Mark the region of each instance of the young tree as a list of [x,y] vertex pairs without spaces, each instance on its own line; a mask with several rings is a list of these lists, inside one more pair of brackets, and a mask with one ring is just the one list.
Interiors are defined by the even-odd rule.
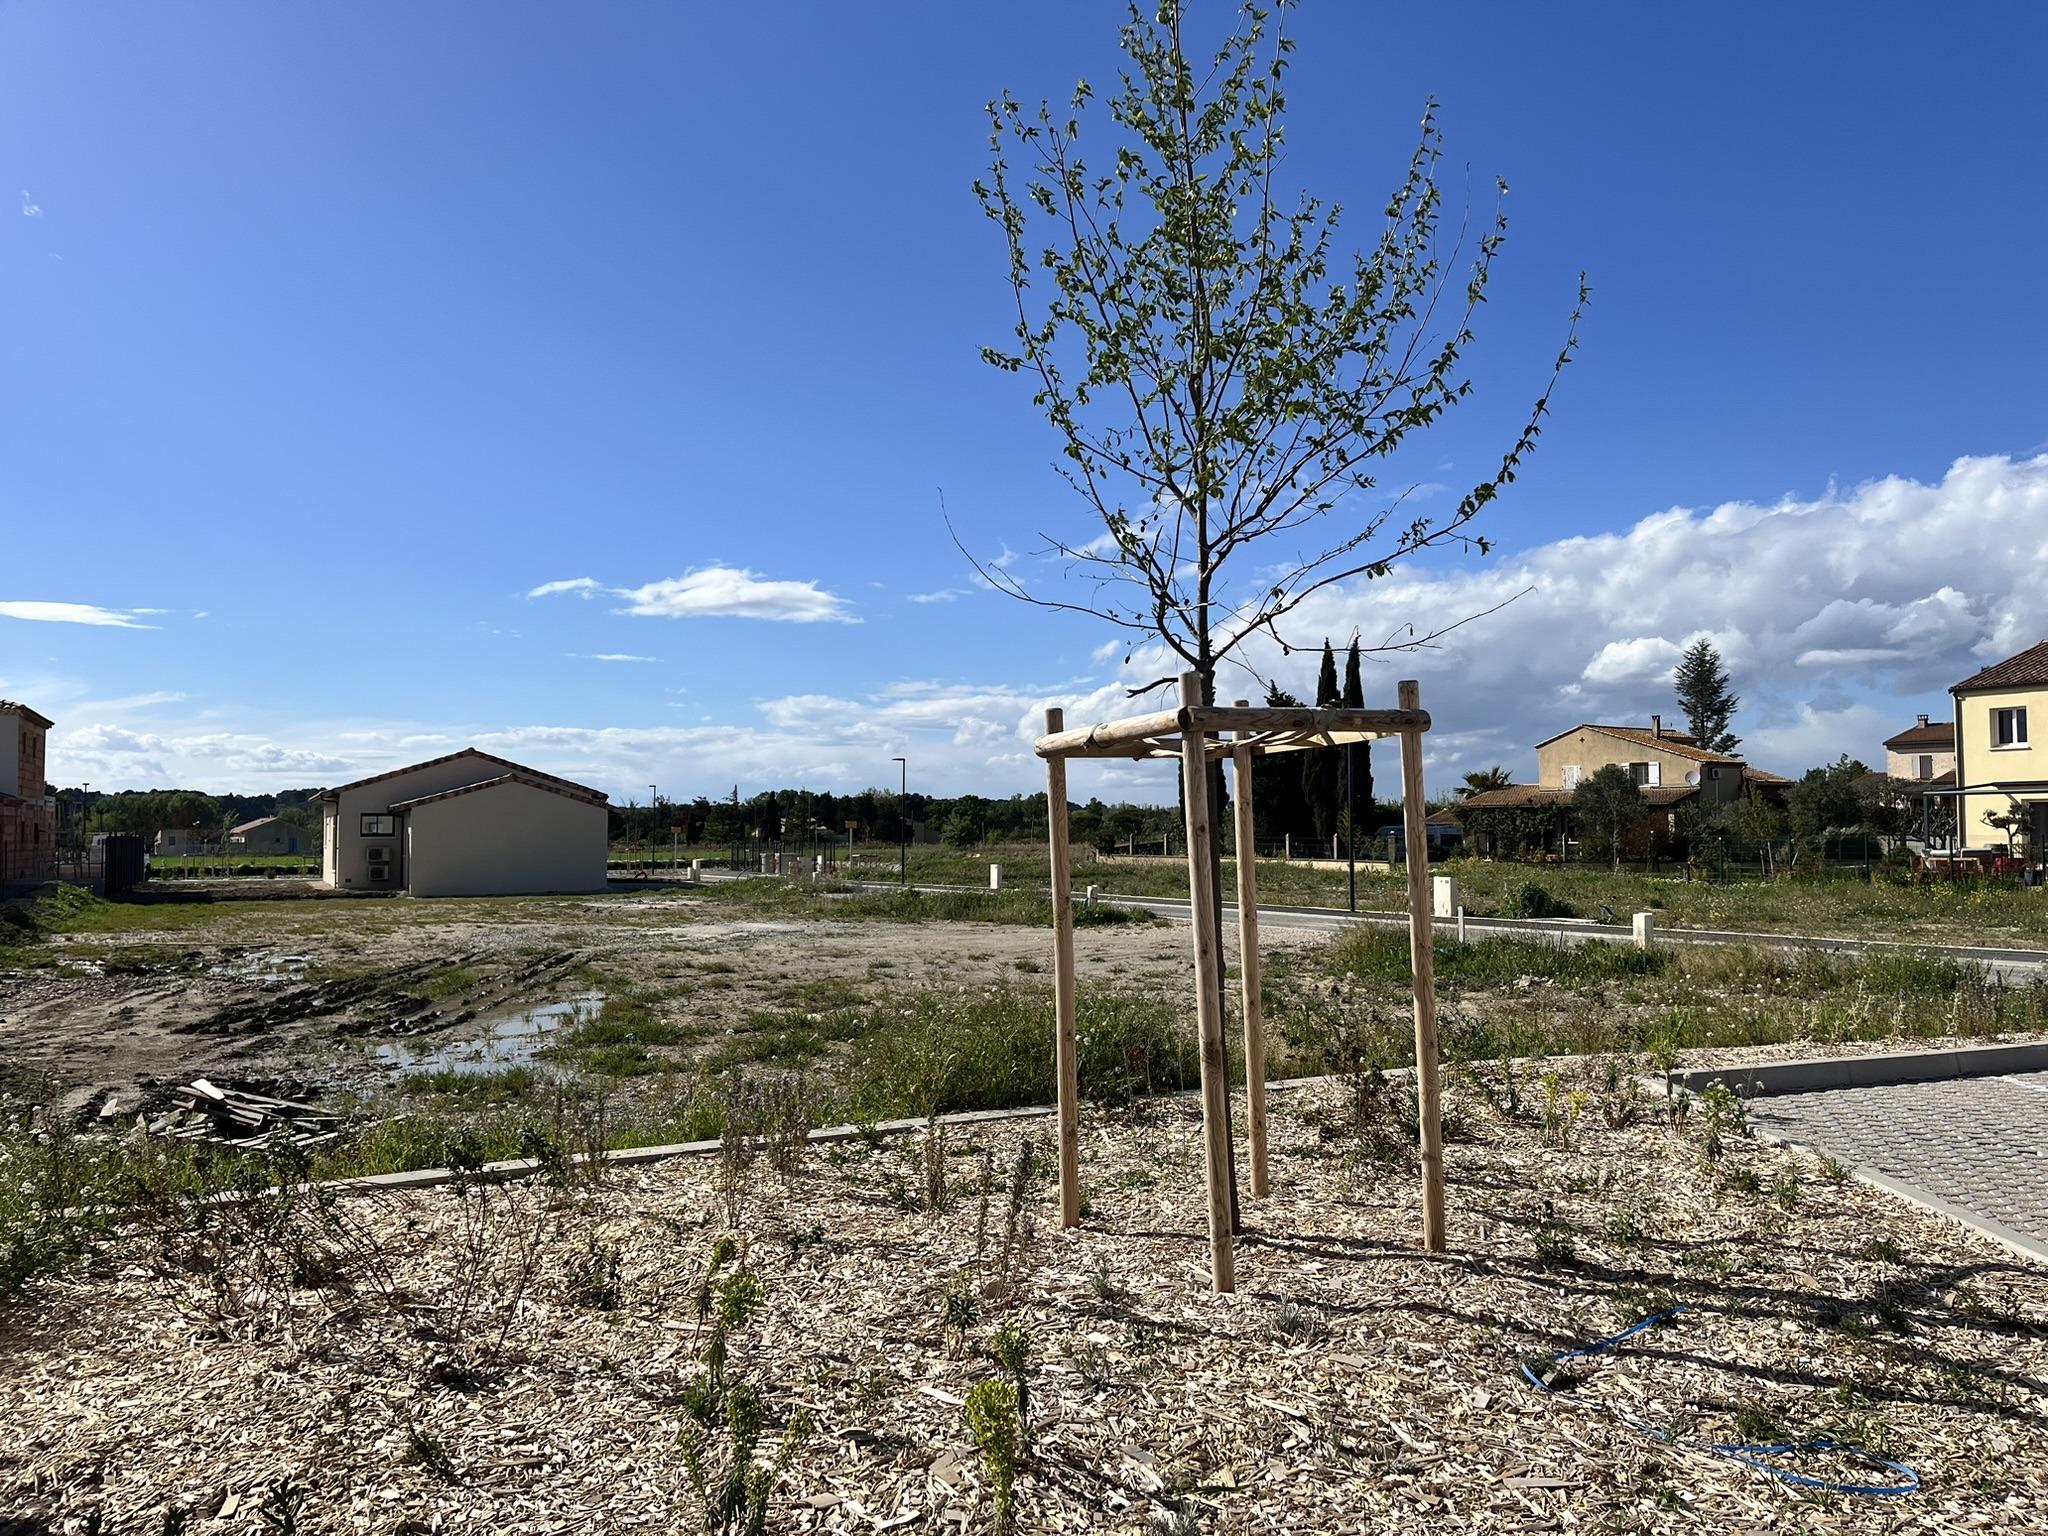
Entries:
[[1572,808],[1582,825],[1593,833],[1596,844],[1604,843],[1610,851],[1613,869],[1619,871],[1623,839],[1645,812],[1645,801],[1628,768],[1619,764],[1607,764],[1583,780],[1571,799]]
[[[1215,669],[1260,633],[1287,645],[1286,621],[1310,595],[1337,582],[1386,575],[1400,559],[1437,547],[1489,548],[1473,526],[1533,451],[1559,375],[1574,353],[1585,282],[1548,381],[1497,467],[1437,515],[1380,488],[1381,465],[1472,391],[1462,363],[1506,228],[1497,206],[1459,284],[1441,246],[1440,136],[1431,102],[1413,155],[1369,249],[1345,257],[1338,247],[1340,209],[1283,188],[1284,73],[1294,44],[1273,21],[1290,7],[1246,5],[1208,63],[1188,57],[1186,0],[1158,0],[1154,11],[1132,6],[1120,37],[1128,63],[1106,105],[1116,141],[1093,162],[1081,154],[1082,118],[1095,93],[1082,82],[1067,113],[1029,112],[1007,94],[991,105],[992,170],[974,190],[1005,239],[1016,314],[1013,345],[982,352],[999,369],[1029,374],[1061,447],[1061,471],[1103,525],[1107,538],[1047,537],[1050,550],[1093,586],[1086,596],[1042,596],[1011,570],[976,562],[992,586],[1030,603],[1092,615],[1139,644],[1161,642],[1214,693]],[[1410,635],[1397,649],[1429,643],[1434,635]]]
[[1478,794],[1511,787],[1513,783],[1512,773],[1506,767],[1497,765],[1489,768],[1464,774],[1457,798],[1463,800]]
[[1681,711],[1698,746],[1707,751],[1730,753],[1740,740],[1728,731],[1729,723],[1740,702],[1731,690],[1731,681],[1716,647],[1703,636],[1686,649],[1672,677]]

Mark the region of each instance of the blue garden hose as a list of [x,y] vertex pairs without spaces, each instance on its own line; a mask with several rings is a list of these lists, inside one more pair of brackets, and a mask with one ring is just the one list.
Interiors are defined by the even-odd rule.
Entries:
[[[1649,1424],[1622,1408],[1590,1401],[1575,1393],[1550,1386],[1525,1360],[1520,1369],[1525,1378],[1542,1392],[1582,1406],[1605,1411],[1649,1436],[1674,1446],[1707,1453],[1769,1474],[1793,1485],[1825,1492],[1888,1497],[1918,1492],[1921,1479],[1910,1467],[1867,1450],[1823,1436],[1776,1444],[1710,1442],[1677,1436]],[[1858,1484],[1813,1477],[1773,1464],[1761,1458],[1816,1452],[1835,1452],[1896,1474],[1904,1481],[1890,1484]],[[1678,1306],[1655,1314],[1606,1339],[1553,1354],[1540,1363],[1549,1364],[1604,1353],[1634,1335],[1690,1309]]]

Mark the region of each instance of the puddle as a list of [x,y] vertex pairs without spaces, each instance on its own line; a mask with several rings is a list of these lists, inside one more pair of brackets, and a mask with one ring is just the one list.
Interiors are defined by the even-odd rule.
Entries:
[[386,1043],[373,1048],[372,1055],[379,1064],[404,1076],[450,1072],[464,1076],[490,1074],[511,1068],[534,1066],[537,1054],[554,1033],[594,1020],[602,1009],[605,994],[597,991],[478,1023],[485,1032],[480,1038],[434,1044]]
[[284,983],[302,979],[311,958],[307,956],[259,953],[240,957],[208,967],[205,974],[211,977],[250,981],[266,984]]

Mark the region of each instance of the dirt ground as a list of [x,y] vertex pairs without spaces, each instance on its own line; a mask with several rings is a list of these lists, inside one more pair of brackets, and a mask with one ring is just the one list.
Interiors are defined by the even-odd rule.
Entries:
[[[763,918],[702,891],[671,890],[594,896],[453,900],[228,900],[123,911],[130,928],[52,935],[39,947],[34,968],[0,973],[0,1091],[53,1093],[68,1111],[131,1110],[168,1085],[201,1076],[284,1085],[301,1094],[371,1093],[391,1082],[390,1056],[445,1059],[493,1042],[495,1028],[541,1006],[628,991],[687,1039],[714,1039],[749,1013],[878,1002],[894,988],[1010,982],[1050,987],[1051,930],[983,923],[841,922]],[[1187,991],[1190,942],[1186,929],[1152,924],[1080,930],[1076,954],[1081,978]]]

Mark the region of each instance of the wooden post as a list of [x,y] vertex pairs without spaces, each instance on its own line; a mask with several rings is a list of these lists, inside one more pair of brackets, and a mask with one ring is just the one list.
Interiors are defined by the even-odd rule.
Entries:
[[[1222,948],[1213,868],[1210,859],[1212,811],[1204,732],[1192,729],[1183,733],[1182,789],[1185,803],[1202,1102],[1213,1289],[1218,1293],[1234,1292],[1230,1129],[1228,1117],[1225,1030],[1218,963]],[[1188,671],[1179,678],[1182,707],[1196,710],[1205,703],[1199,675]]]
[[1238,914],[1240,934],[1240,964],[1247,1100],[1247,1129],[1250,1152],[1252,1194],[1257,1199],[1270,1193],[1265,1107],[1265,1041],[1262,1011],[1256,873],[1252,753],[1246,733],[1239,733],[1239,744],[1233,749]]
[[[1058,1157],[1062,1227],[1075,1228],[1081,1223],[1078,1144],[1077,1001],[1072,903],[1066,761],[1058,755],[1047,758],[1050,867],[1054,922],[1054,977],[1056,1012],[1056,1069],[1058,1120]],[[1057,734],[1063,727],[1063,710],[1049,707],[1045,712],[1046,734]]]
[[[1438,1253],[1446,1248],[1444,1174],[1433,961],[1433,927],[1424,792],[1421,731],[1401,732],[1404,828],[1409,892],[1411,964],[1413,984],[1421,1171],[1423,1188],[1423,1248]],[[1398,684],[1399,705],[1405,709],[1420,709],[1419,682],[1405,679]]]

